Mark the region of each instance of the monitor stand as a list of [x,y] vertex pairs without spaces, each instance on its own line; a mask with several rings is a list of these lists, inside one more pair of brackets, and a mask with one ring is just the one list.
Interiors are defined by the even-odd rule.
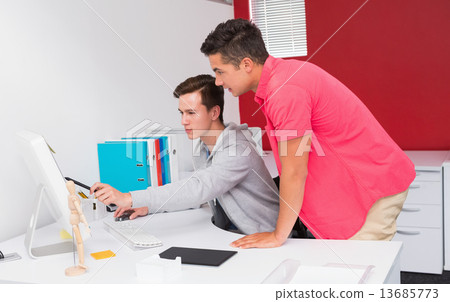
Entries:
[[49,245],[37,247],[32,248],[32,244],[36,227],[37,220],[45,190],[45,186],[40,184],[36,192],[34,203],[34,207],[27,230],[25,238],[25,246],[28,253],[30,257],[36,259],[40,257],[58,254],[73,252],[74,250],[74,246],[72,241],[67,241]]

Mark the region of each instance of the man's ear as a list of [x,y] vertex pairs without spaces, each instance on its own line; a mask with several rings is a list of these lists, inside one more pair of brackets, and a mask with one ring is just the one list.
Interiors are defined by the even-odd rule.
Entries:
[[215,121],[216,120],[219,118],[220,114],[220,107],[217,105],[212,108],[211,108],[210,112],[211,116],[211,119]]
[[240,66],[242,68],[247,72],[250,73],[253,69],[255,64],[251,58],[245,57],[246,58],[242,59]]

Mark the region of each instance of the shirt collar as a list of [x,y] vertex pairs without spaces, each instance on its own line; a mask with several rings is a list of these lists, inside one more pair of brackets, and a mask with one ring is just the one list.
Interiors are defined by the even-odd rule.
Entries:
[[262,105],[267,95],[267,88],[270,78],[273,69],[275,64],[275,59],[273,56],[269,55],[264,64],[257,90],[255,94],[255,101],[260,105]]

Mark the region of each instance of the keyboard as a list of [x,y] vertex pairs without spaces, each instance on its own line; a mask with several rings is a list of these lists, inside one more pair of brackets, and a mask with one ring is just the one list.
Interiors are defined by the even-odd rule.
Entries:
[[138,226],[129,221],[114,221],[107,219],[103,221],[107,230],[113,235],[120,240],[125,243],[132,248],[150,248],[155,247],[162,246],[162,241],[147,232]]

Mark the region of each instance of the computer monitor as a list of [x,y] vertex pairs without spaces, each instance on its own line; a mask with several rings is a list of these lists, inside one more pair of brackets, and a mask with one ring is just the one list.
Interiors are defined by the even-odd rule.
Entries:
[[[68,197],[69,193],[66,187],[66,182],[54,158],[49,146],[41,135],[25,130],[16,133],[19,150],[32,176],[38,185],[36,192],[34,203],[34,208],[27,231],[25,242],[29,255],[33,258],[73,251],[73,245],[72,241],[63,241],[47,246],[33,248],[32,243],[36,227],[36,224],[42,200],[45,199],[50,213],[60,226],[71,235],[72,227],[70,223],[70,211],[68,207]],[[90,234],[84,231],[84,227],[81,227],[82,236],[84,240],[90,237]]]

